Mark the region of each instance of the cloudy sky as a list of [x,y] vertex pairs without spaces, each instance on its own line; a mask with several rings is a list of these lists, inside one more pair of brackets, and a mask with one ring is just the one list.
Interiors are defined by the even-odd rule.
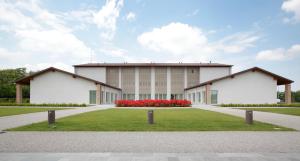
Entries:
[[159,0],[101,0],[39,0],[31,0],[10,1],[0,0],[0,68],[25,67],[29,70],[38,70],[52,66],[73,72],[72,65],[76,64],[92,62],[212,62],[232,64],[234,72],[255,66],[261,67],[294,80],[293,89],[300,89],[300,0],[253,0],[249,1],[231,0],[226,1],[214,0],[191,0],[187,1]]

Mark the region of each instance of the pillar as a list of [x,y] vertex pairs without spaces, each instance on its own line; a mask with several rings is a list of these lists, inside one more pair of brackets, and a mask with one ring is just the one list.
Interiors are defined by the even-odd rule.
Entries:
[[139,68],[137,67],[135,67],[135,100],[139,100]]
[[169,67],[167,67],[167,97],[166,95],[167,98],[165,99],[170,100],[171,98],[171,68]]
[[22,85],[20,84],[16,84],[16,102],[17,104],[21,104],[22,102]]
[[96,86],[96,104],[102,104],[103,102],[101,95],[101,86],[102,85],[98,84]]
[[287,104],[291,104],[291,84],[285,84],[285,103]]
[[205,100],[206,98],[206,104],[211,104],[211,84],[207,84],[205,87],[206,94],[205,98],[206,96]]
[[151,67],[151,99],[155,99],[155,67]]

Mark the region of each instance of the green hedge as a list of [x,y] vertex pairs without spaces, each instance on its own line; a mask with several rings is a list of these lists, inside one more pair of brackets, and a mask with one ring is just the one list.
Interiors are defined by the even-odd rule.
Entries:
[[293,104],[222,104],[219,106],[224,107],[300,107],[300,103],[297,103]]
[[[16,101],[16,99],[14,98],[0,98],[0,103],[15,103]],[[24,98],[22,99],[23,103],[29,103],[29,98]]]
[[85,107],[88,105],[84,104],[36,104],[24,103],[20,104],[12,103],[0,103],[0,106],[37,106],[52,107]]

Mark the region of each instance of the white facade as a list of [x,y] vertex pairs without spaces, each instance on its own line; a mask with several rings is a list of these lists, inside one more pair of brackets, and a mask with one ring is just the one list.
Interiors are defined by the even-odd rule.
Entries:
[[[112,70],[102,67],[75,67],[75,74],[70,73],[60,70],[54,68],[50,68],[40,74],[28,78],[24,78],[30,86],[30,103],[57,103],[96,104],[95,99],[102,98],[96,102],[103,104],[113,104],[115,100],[124,99],[125,87],[132,91],[129,95],[133,95],[133,99],[137,100],[147,98],[142,95],[146,95],[148,99],[182,99],[182,95],[186,99],[190,100],[194,104],[231,104],[254,104],[277,103],[277,85],[287,84],[292,82],[292,81],[277,75],[256,67],[235,74],[231,74],[231,67],[199,67],[199,71],[197,70],[187,70],[187,66],[181,66],[184,70],[176,70],[182,72],[176,72],[172,75],[171,66],[165,66],[163,70],[157,69],[153,66],[146,72],[150,72],[148,76],[140,78],[142,70],[137,66],[130,73],[122,73],[122,66],[115,68],[113,77],[109,74]],[[139,89],[145,89],[145,84],[150,93],[140,93]],[[125,81],[132,84],[129,89]],[[195,75],[190,75],[194,71],[200,72]],[[195,85],[191,87],[191,79]],[[184,92],[179,90],[184,86]],[[181,95],[181,97],[174,97],[174,95]],[[121,89],[114,87],[118,85]],[[99,91],[96,90],[101,89],[99,97]],[[129,77],[123,81],[126,76]],[[96,84],[100,85],[98,89]],[[186,86],[190,83],[190,87]]]
[[[256,72],[248,71],[248,72],[237,75],[233,77],[229,77],[212,83],[211,86],[210,91],[217,91],[217,104],[231,104],[229,103],[238,104],[256,104],[275,103],[277,102],[276,97],[277,91],[277,81],[271,76],[261,72],[257,71]],[[202,103],[197,100],[199,99],[193,100],[192,95],[195,94],[197,99],[198,93],[201,93],[202,97],[206,90],[205,85],[200,87],[194,88],[186,91],[187,99],[189,99],[195,104],[204,103],[202,98]],[[191,95],[191,98],[188,96]]]
[[87,67],[81,67],[79,68],[75,67],[75,74],[76,74],[89,78],[96,80],[103,83],[106,83],[106,68],[104,67],[91,67],[93,68]]
[[200,74],[199,78],[200,82],[198,83],[201,83],[214,79],[218,78],[228,75],[232,74],[231,73],[231,67],[200,67]]
[[[45,103],[51,103],[55,104],[64,103],[89,104],[90,104],[90,91],[96,91],[96,82],[88,80],[78,77],[74,77],[70,74],[67,74],[63,72],[57,71],[50,71],[35,77],[30,82],[30,103],[38,103],[36,104]],[[102,104],[113,104],[116,99],[120,99],[121,95],[121,91],[107,86],[102,86],[101,90],[102,96]]]
[[50,71],[39,76],[30,81],[30,103],[72,103],[83,104],[81,103],[89,104],[89,90],[96,90],[96,86],[94,82],[93,82],[78,78],[74,78],[70,75],[65,74],[57,71],[53,72]]

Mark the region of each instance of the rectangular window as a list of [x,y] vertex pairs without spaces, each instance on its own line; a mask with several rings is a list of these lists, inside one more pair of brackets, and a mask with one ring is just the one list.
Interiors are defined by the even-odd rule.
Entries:
[[191,94],[188,94],[188,100],[192,101],[191,100]]
[[192,94],[193,98],[193,102],[195,102],[195,93]]
[[162,99],[162,94],[159,94],[159,99]]
[[211,104],[217,104],[218,95],[218,91],[216,90],[211,90]]
[[123,94],[123,98],[121,99],[126,100],[126,94]]
[[108,92],[106,92],[106,103],[109,103],[110,99],[109,96],[110,98],[110,93]]
[[114,93],[111,93],[111,103],[114,103]]
[[204,90],[202,93],[202,99],[203,97],[202,102],[205,103],[206,103],[206,92]]
[[155,94],[155,99],[159,99],[158,94]]
[[167,99],[167,94],[163,94],[163,99]]
[[92,104],[96,104],[96,90],[90,90],[89,93],[89,103]]
[[201,92],[197,92],[198,100],[199,103],[201,103]]

